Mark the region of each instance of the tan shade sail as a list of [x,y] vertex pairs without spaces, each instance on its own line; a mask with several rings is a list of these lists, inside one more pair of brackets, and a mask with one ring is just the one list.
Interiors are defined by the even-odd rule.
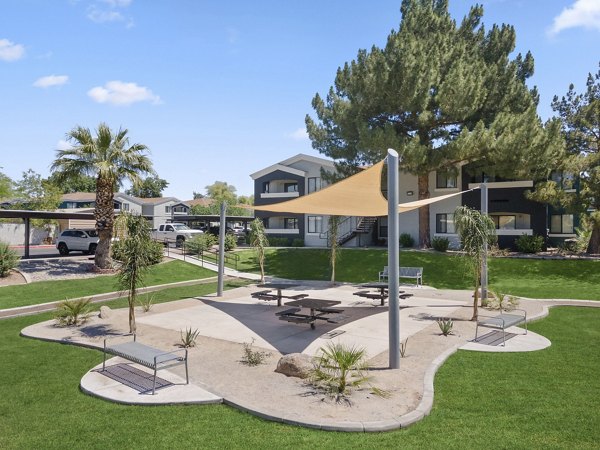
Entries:
[[[381,193],[381,174],[385,159],[373,166],[354,175],[313,193],[291,200],[268,205],[256,206],[238,205],[245,208],[263,211],[304,214],[351,216],[365,216],[374,217],[388,215],[388,203]],[[399,213],[407,212],[469,191],[463,191],[442,196],[405,203],[399,205]]]

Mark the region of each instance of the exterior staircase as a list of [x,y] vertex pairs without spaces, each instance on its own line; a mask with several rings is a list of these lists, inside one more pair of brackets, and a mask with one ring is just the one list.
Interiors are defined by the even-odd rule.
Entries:
[[[354,238],[360,235],[366,235],[370,234],[377,220],[377,217],[347,217],[341,221],[338,228],[339,233],[338,240],[338,245],[342,246]],[[329,230],[325,233],[321,233],[327,238],[327,245],[330,246],[330,241]]]

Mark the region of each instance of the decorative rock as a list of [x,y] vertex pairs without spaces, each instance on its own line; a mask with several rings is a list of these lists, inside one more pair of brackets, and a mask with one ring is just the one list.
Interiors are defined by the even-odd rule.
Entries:
[[308,377],[310,371],[313,367],[312,358],[307,355],[299,353],[291,353],[293,354],[284,355],[278,362],[275,372],[284,374],[284,375],[293,377],[304,378]]
[[110,317],[112,310],[107,306],[101,306],[100,309],[99,317],[102,319],[107,319]]

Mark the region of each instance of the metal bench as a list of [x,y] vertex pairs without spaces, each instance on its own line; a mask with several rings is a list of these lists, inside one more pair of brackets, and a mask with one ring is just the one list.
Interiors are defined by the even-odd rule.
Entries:
[[124,343],[112,345],[107,345],[108,338],[104,339],[104,357],[102,370],[105,370],[107,354],[118,356],[154,370],[152,394],[153,396],[155,393],[157,371],[178,365],[185,364],[186,378],[186,384],[189,384],[188,363],[187,365],[188,353],[187,349],[183,349],[167,352],[137,342],[135,333],[121,336],[133,336],[133,340]]
[[477,341],[479,325],[480,326],[502,330],[503,334],[503,346],[505,346],[505,329],[517,325],[521,323],[525,323],[525,334],[527,334],[527,324],[526,311],[521,309],[516,309],[513,311],[519,311],[524,314],[518,314],[502,313],[496,316],[479,316],[483,319],[478,319],[476,329],[475,341]]
[[[423,285],[422,277],[423,271],[423,267],[399,267],[399,278],[412,278],[416,279],[417,286]],[[389,278],[389,271],[388,266],[384,266],[383,271],[379,272],[379,281],[387,281]]]
[[302,308],[291,308],[286,310],[277,312],[274,314],[277,316],[287,315],[294,314],[302,310],[300,309]]

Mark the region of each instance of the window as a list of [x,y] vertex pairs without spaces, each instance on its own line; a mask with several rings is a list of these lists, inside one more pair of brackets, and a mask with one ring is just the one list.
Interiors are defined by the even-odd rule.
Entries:
[[560,171],[552,171],[550,179],[558,184],[558,188],[559,187],[565,190],[570,190],[575,188],[575,183],[574,176],[572,173]]
[[298,229],[298,219],[296,218],[284,218],[284,229]]
[[308,233],[321,233],[322,231],[322,216],[308,216]]
[[129,211],[129,203],[123,203],[122,206],[122,210],[125,211]]
[[495,228],[501,230],[512,229],[516,229],[516,215],[493,215],[491,217],[495,224]]
[[550,226],[550,233],[569,234],[574,234],[573,215],[571,214],[557,214],[555,215],[551,215]]
[[457,176],[452,174],[448,172],[436,172],[436,188],[457,188]]
[[284,192],[288,193],[289,192],[298,192],[298,184],[296,183],[285,183],[284,186]]
[[271,184],[267,181],[262,183],[262,193],[269,193],[270,185]]
[[171,206],[165,206],[165,213],[171,213]]
[[441,213],[443,214],[436,214],[436,233],[445,234],[451,234],[455,233],[454,222],[453,214]]
[[321,178],[317,177],[312,177],[308,178],[308,193],[316,192],[317,191],[321,189]]

